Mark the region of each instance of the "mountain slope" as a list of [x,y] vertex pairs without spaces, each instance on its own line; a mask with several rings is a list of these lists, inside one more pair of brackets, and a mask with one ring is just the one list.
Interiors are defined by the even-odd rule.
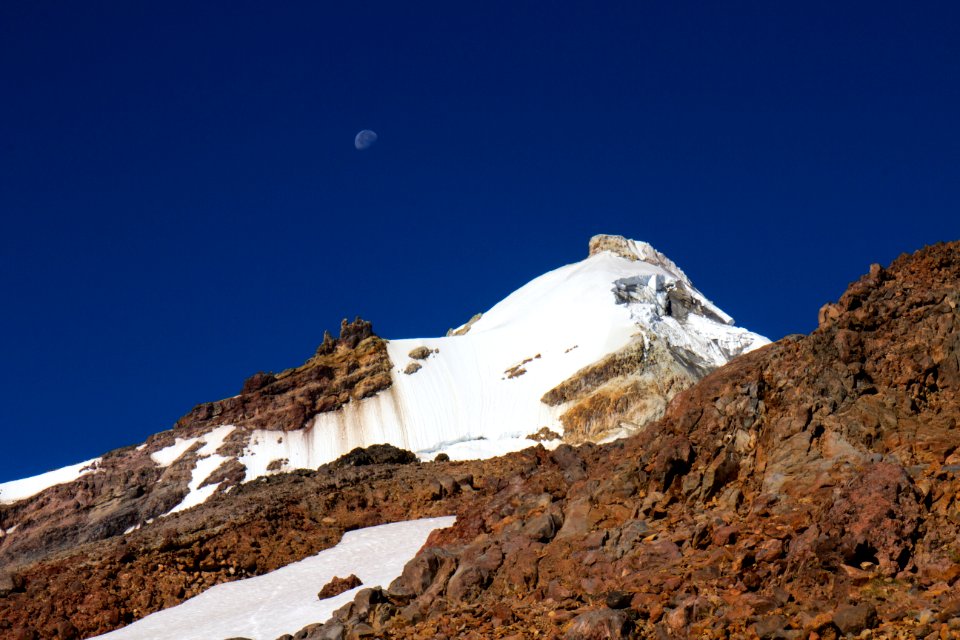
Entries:
[[527,451],[526,472],[443,531],[379,597],[391,604],[395,615],[375,618],[359,606],[343,608],[326,629],[371,624],[383,638],[532,636],[568,638],[687,637],[836,638],[840,636],[946,638],[960,633],[960,429],[960,242],[901,257],[886,270],[876,264],[834,304],[823,307],[815,333],[788,338],[729,363],[674,399],[663,419],[636,436],[606,446]]
[[[230,406],[244,406],[244,396],[199,407],[177,424],[182,428],[228,424],[254,428],[246,438],[240,459],[248,479],[267,473],[271,463],[280,469],[317,467],[356,447],[384,441],[430,456],[443,452],[456,458],[502,453],[534,444],[525,437],[543,428],[562,434],[569,421],[562,420],[572,403],[543,396],[604,358],[627,348],[639,354],[637,365],[648,359],[655,369],[663,364],[645,354],[663,351],[686,375],[687,385],[734,356],[766,343],[764,338],[732,326],[732,320],[699,293],[675,264],[646,244],[608,235],[593,238],[587,260],[552,271],[526,284],[476,320],[443,338],[386,340],[386,354],[391,364],[389,381],[384,378],[382,353],[374,377],[364,377],[356,386],[362,393],[345,398],[327,391],[320,397],[297,397],[286,403],[293,420],[279,420],[258,406],[237,416]],[[262,373],[245,385],[276,398],[274,376]],[[287,430],[281,440],[269,431]],[[355,325],[344,324],[342,329],[356,333]],[[591,433],[591,440],[611,434]],[[368,328],[360,336],[369,339]]]
[[169,431],[158,433],[140,446],[117,450],[87,463],[35,478],[0,485],[0,569],[15,567],[69,547],[127,533],[162,517],[197,505],[246,481],[295,469],[314,469],[358,447],[387,442],[416,452],[425,460],[443,452],[453,459],[487,457],[531,446],[544,439],[554,447],[561,437],[568,442],[599,441],[635,432],[661,415],[670,398],[730,358],[768,342],[765,338],[733,326],[731,319],[707,300],[674,263],[646,244],[612,235],[592,238],[589,258],[538,277],[473,321],[446,337],[387,341],[375,335],[369,321],[344,322],[337,340],[327,335],[315,354],[301,366],[278,373],[258,373],[247,380],[237,396],[196,406]]
[[960,386],[960,242],[901,257],[886,270],[877,266],[821,311],[821,325],[811,336],[794,336],[740,357],[674,398],[663,417],[633,437],[602,445],[539,447],[488,460],[351,466],[365,459],[387,459],[377,450],[316,471],[280,474],[215,495],[202,506],[172,515],[129,535],[82,547],[14,572],[0,598],[0,630],[15,638],[71,638],[109,629],[237,575],[251,575],[284,565],[331,544],[343,529],[417,517],[457,514],[455,526],[434,534],[396,582],[339,611],[330,624],[304,632],[302,638],[340,637],[372,627],[380,637],[546,637],[551,638],[696,637],[831,638],[873,629],[874,637],[948,637],[960,628],[960,521],[957,517]]

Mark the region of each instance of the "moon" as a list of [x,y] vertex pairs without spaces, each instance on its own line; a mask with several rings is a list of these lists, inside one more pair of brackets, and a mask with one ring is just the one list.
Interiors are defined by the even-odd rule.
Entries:
[[354,142],[356,149],[362,151],[370,148],[376,143],[378,136],[376,132],[365,128],[356,134]]

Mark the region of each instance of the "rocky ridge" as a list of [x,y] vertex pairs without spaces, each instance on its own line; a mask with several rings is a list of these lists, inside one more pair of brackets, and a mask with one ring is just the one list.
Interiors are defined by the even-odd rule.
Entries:
[[305,428],[316,414],[339,410],[349,402],[370,397],[391,386],[391,365],[384,340],[374,335],[371,323],[358,318],[351,322],[342,320],[339,337],[334,340],[327,331],[314,356],[300,366],[277,373],[260,372],[247,379],[239,395],[231,398],[201,404],[177,421],[175,428],[181,430],[207,429],[226,424],[250,428],[286,431]]
[[[457,513],[457,525],[436,534],[395,583],[380,590],[365,590],[331,622],[296,633],[303,638],[362,636],[399,637],[713,637],[820,638],[862,633],[867,637],[948,637],[960,628],[960,559],[958,390],[960,376],[960,242],[901,257],[888,268],[872,267],[839,301],[820,310],[820,326],[811,336],[794,336],[734,360],[674,398],[662,418],[633,437],[604,445],[540,447],[493,460],[464,463],[376,464],[379,455],[356,455],[375,464],[278,475],[221,493],[205,506],[171,516],[130,535],[68,550],[0,576],[0,632],[16,638],[71,638],[106,630],[176,602],[215,583],[272,569],[334,543],[340,526],[366,526],[394,519]],[[600,387],[611,378],[598,372]]]

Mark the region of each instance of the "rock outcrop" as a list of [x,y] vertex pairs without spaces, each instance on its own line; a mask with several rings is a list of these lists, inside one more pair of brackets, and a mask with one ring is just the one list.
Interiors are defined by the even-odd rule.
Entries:
[[72,482],[52,487],[30,498],[8,505],[0,505],[0,529],[7,528],[8,534],[0,539],[0,571],[31,563],[54,553],[80,545],[123,534],[128,529],[166,513],[184,498],[196,458],[190,451],[169,467],[158,467],[146,452],[130,447],[105,454],[95,472],[84,475]]
[[384,341],[374,334],[371,323],[358,318],[351,322],[342,320],[339,338],[333,339],[327,332],[315,355],[300,366],[277,373],[257,373],[246,380],[240,394],[235,397],[199,405],[177,422],[176,428],[183,430],[202,429],[224,424],[253,428],[289,431],[304,428],[315,415],[340,409],[347,403],[372,396],[390,387],[392,383],[390,373],[391,365]]
[[354,574],[344,577],[336,576],[323,586],[318,593],[318,599],[327,599],[335,596],[362,585],[362,581]]
[[565,405],[560,420],[564,428],[564,441],[571,444],[580,444],[627,436],[640,431],[647,425],[662,417],[669,401],[681,391],[690,387],[712,369],[709,365],[694,358],[686,358],[684,353],[671,348],[653,335],[644,339],[637,339],[622,349],[583,369],[546,393],[541,400],[549,406]]
[[544,404],[562,409],[559,420],[564,430],[564,440],[569,443],[600,442],[631,435],[663,416],[668,403],[679,392],[690,387],[710,372],[744,352],[766,343],[764,338],[744,340],[745,336],[702,336],[696,328],[705,321],[731,327],[734,321],[695,289],[687,276],[668,258],[648,244],[610,235],[597,235],[590,239],[589,254],[610,253],[621,258],[654,266],[658,271],[613,280],[612,292],[616,303],[627,308],[638,326],[630,343],[583,368],[544,394],[541,399]]

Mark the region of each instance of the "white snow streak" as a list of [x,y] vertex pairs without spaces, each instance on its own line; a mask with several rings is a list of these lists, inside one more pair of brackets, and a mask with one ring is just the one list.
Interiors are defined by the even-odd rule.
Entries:
[[187,438],[189,439],[176,438],[174,444],[159,450],[150,454],[150,456],[157,465],[163,467],[169,466],[178,459],[200,439],[198,438]]
[[71,482],[94,470],[102,458],[96,458],[87,461],[27,478],[7,482],[0,484],[0,504],[9,504],[35,495],[50,487],[57,485]]
[[[220,483],[209,484],[202,487],[200,485],[228,459],[216,453],[226,439],[236,428],[231,425],[225,425],[212,430],[200,437],[182,440],[178,438],[175,444],[150,456],[157,462],[169,460],[165,466],[169,465],[197,442],[202,442],[203,446],[197,450],[197,460],[191,472],[191,479],[188,485],[188,493],[181,502],[164,515],[184,510],[205,502],[208,498],[214,494]],[[180,451],[176,457],[170,458],[176,451]]]
[[198,451],[198,456],[214,455],[225,440],[236,428],[232,425],[223,425],[201,436],[190,438],[176,438],[174,444],[149,454],[156,464],[162,467],[167,467],[178,459],[198,442],[203,442],[204,446]]
[[187,494],[181,502],[164,515],[181,511],[205,502],[216,491],[220,483],[209,484],[202,487],[199,486],[228,459],[219,455],[213,455],[198,460],[192,472]]
[[[327,620],[334,611],[352,599],[359,588],[387,585],[402,572],[402,568],[417,552],[434,529],[452,527],[455,517],[442,517],[389,524],[345,533],[340,543],[335,547],[262,576],[216,586],[177,606],[150,615],[126,627],[97,637],[104,640],[208,640],[212,638],[246,637],[255,640],[272,640],[285,633],[294,633],[306,625]],[[353,572],[362,580],[363,586],[326,600],[319,600],[316,593],[334,576],[345,577]]]

